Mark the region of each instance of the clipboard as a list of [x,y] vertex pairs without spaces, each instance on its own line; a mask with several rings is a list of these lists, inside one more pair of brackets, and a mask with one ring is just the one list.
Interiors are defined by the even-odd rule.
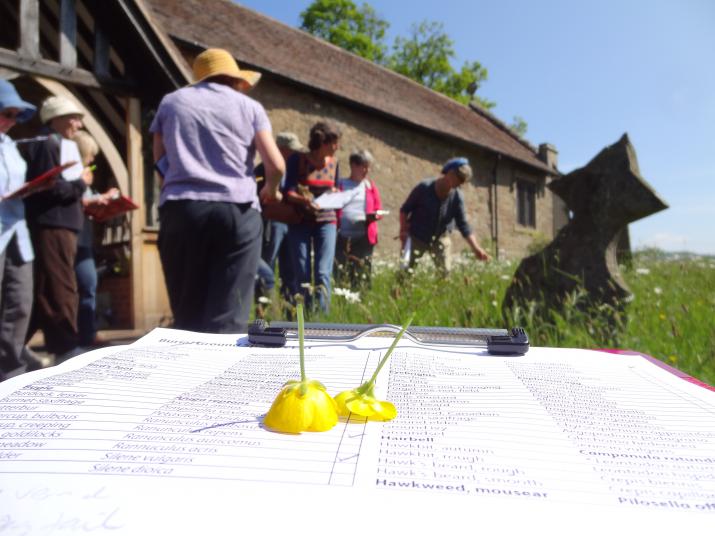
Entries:
[[57,177],[63,171],[76,165],[77,161],[71,161],[51,168],[45,172],[27,182],[22,186],[2,198],[2,200],[17,199],[23,199],[33,194],[50,189],[55,184]]
[[[525,355],[529,349],[529,336],[523,328],[516,327],[509,330],[490,328],[457,328],[422,326],[411,326],[402,336],[422,346],[460,346],[483,347],[492,355]],[[401,331],[401,327],[390,324],[347,324],[325,323],[305,323],[305,337],[314,340],[326,340],[340,342],[350,342],[366,336],[391,336]],[[257,319],[248,329],[248,343],[258,346],[280,347],[285,345],[287,340],[298,340],[298,325],[293,322],[273,322],[270,326],[265,320]]]
[[91,205],[84,208],[84,212],[94,220],[99,223],[102,223],[128,212],[140,208],[133,200],[125,196],[121,195],[111,200],[105,205]]

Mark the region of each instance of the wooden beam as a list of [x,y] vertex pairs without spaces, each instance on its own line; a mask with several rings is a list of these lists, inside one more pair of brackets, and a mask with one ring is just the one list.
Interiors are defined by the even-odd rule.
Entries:
[[75,0],[61,0],[60,11],[60,29],[59,46],[60,52],[59,57],[61,66],[73,69],[77,66],[77,16],[75,6]]
[[99,27],[95,26],[94,62],[94,72],[99,76],[105,77],[109,76],[110,70],[110,45],[107,35]]
[[39,0],[20,0],[20,45],[18,50],[25,56],[32,58],[40,58],[40,23]]
[[[128,98],[126,122],[127,138],[127,156],[129,175],[129,196],[143,204],[144,198],[144,166],[142,148],[141,102],[135,98]],[[144,303],[144,286],[147,282],[145,278],[147,274],[143,274],[143,240],[142,229],[144,225],[144,206],[130,214],[131,228],[131,252],[132,318],[132,327],[142,329],[148,328],[145,324]]]
[[109,79],[101,78],[90,72],[79,68],[69,69],[55,62],[40,58],[31,58],[6,49],[0,48],[0,66],[6,67],[29,74],[43,76],[79,85],[111,92],[120,95],[136,94],[139,86],[126,80]]

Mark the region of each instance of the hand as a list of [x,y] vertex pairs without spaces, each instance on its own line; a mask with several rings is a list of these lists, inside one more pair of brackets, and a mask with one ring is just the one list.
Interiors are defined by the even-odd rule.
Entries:
[[85,167],[82,172],[81,177],[81,178],[85,183],[89,187],[93,182],[94,177],[93,170],[91,167]]
[[479,260],[484,261],[489,261],[491,260],[491,256],[483,249],[482,248],[478,248],[475,252],[475,254]]
[[282,194],[278,188],[272,189],[266,185],[260,190],[259,197],[262,204],[279,203],[282,199]]
[[118,188],[113,187],[106,191],[103,195],[104,196],[109,200],[118,199],[120,196],[120,192]]
[[376,221],[380,218],[379,217],[376,213],[366,213],[366,222],[369,223]]

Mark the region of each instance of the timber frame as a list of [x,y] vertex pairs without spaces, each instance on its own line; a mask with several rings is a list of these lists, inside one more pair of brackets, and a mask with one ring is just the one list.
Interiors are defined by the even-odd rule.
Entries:
[[[85,129],[96,139],[101,149],[100,170],[112,179],[101,187],[117,186],[141,205],[145,206],[145,183],[151,184],[152,165],[144,165],[151,146],[147,130],[151,115],[163,95],[190,82],[190,71],[171,41],[153,21],[148,10],[141,0],[3,0],[0,4],[0,77],[11,79],[23,96],[38,106],[48,95],[62,95],[73,100],[84,112]],[[141,332],[160,324],[168,310],[156,245],[156,231],[147,229],[148,214],[142,208],[106,227],[101,246],[120,250],[125,261],[108,290],[115,307],[126,311],[116,326]],[[11,133],[15,139],[35,134],[40,121],[35,119],[28,125],[19,125]]]

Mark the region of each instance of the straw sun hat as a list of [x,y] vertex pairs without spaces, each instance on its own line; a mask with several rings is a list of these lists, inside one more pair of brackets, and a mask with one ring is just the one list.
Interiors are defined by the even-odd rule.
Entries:
[[83,116],[84,114],[76,104],[71,100],[63,96],[56,95],[48,98],[43,102],[39,113],[41,122],[46,123],[57,117],[60,117],[66,115],[76,115]]
[[241,70],[236,62],[230,53],[223,49],[207,49],[196,57],[193,64],[193,72],[196,83],[213,76],[223,75],[238,79],[243,80],[253,87],[258,83],[261,77],[261,73],[247,70]]

